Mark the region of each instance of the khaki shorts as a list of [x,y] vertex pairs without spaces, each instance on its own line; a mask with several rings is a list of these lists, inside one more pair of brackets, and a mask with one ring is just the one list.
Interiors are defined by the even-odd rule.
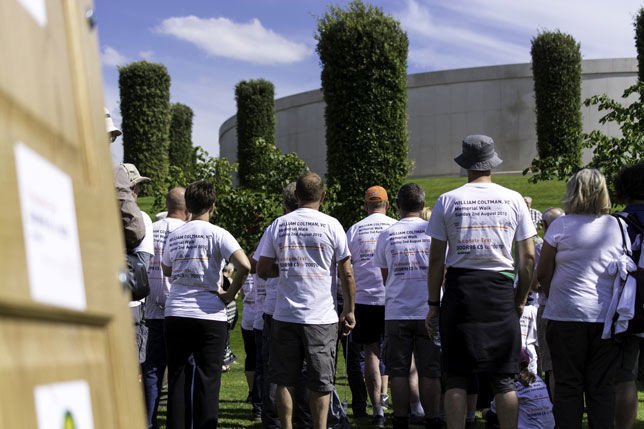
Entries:
[[302,368],[305,359],[307,364],[307,386],[311,391],[324,393],[333,391],[334,387],[336,347],[338,332],[338,324],[301,324],[284,322],[273,319],[272,324],[268,377],[270,382],[282,386],[295,386],[301,376]]

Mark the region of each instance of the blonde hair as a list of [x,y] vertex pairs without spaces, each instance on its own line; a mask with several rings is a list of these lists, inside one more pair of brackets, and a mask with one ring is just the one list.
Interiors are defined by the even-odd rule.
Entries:
[[421,218],[427,221],[429,221],[430,217],[431,217],[432,209],[431,207],[424,207],[421,213]]
[[579,171],[572,176],[567,183],[566,195],[563,203],[567,214],[592,214],[597,215],[610,213],[611,203],[604,175],[596,169],[588,169],[586,168]]

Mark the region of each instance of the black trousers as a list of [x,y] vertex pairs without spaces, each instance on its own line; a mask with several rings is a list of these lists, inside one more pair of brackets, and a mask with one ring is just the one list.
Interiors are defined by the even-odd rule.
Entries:
[[[168,370],[168,385],[167,429],[197,429],[216,428],[218,420],[219,397],[223,359],[227,336],[227,322],[179,317],[166,317],[164,324]],[[190,376],[190,371],[185,371],[192,354],[195,364],[194,381]]]
[[581,428],[584,409],[584,397],[588,416],[589,429],[604,429],[613,427],[615,404],[615,395],[613,381],[617,367],[620,350],[619,345],[612,340],[601,340],[603,324],[597,323],[554,321],[549,319],[547,327],[546,336],[550,350],[555,381],[554,416],[558,428],[573,429]]

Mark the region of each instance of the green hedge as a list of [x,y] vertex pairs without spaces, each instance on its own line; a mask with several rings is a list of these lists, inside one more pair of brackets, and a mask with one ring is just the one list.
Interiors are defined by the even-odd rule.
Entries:
[[637,52],[638,70],[638,79],[640,82],[644,82],[644,8],[640,8],[635,18],[634,24],[635,34],[635,43]]
[[[168,173],[168,160],[170,113],[170,77],[164,65],[142,61],[132,63],[119,69],[120,104],[122,119],[124,154],[124,162],[136,165],[142,175],[152,178],[151,188],[156,188],[162,185]],[[150,193],[149,187],[145,187],[144,193]]]
[[238,174],[240,185],[253,189],[257,189],[263,185],[254,181],[252,176],[257,173],[261,167],[262,152],[257,152],[254,142],[258,138],[271,145],[275,145],[275,118],[274,95],[274,85],[269,81],[262,79],[242,81],[235,86],[235,96],[237,104],[237,143],[239,170]]
[[353,1],[344,9],[332,5],[319,21],[316,35],[317,49],[322,66],[321,80],[326,104],[325,116],[326,122],[327,168],[328,183],[335,192],[335,202],[332,213],[346,228],[364,216],[362,208],[364,191],[370,186],[378,184],[386,188],[391,194],[395,194],[409,171],[408,153],[406,64],[408,49],[408,38],[398,22],[380,9],[359,1]]
[[171,122],[169,134],[170,141],[169,146],[169,164],[177,167],[186,171],[191,170],[194,160],[194,149],[192,145],[192,123],[194,114],[191,108],[186,105],[179,103],[175,103],[171,105]]
[[536,107],[536,118],[537,146],[539,159],[532,163],[541,179],[559,178],[564,179],[578,169],[581,162],[581,149],[580,136],[582,129],[581,102],[581,58],[580,47],[573,37],[558,31],[542,32],[532,39],[531,53]]

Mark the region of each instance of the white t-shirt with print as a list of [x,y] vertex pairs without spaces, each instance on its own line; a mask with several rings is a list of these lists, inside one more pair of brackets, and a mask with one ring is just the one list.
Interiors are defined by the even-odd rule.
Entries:
[[493,183],[468,183],[460,187],[444,194],[439,197],[432,211],[427,231],[431,237],[449,243],[446,259],[446,266],[450,267],[497,271],[513,271],[512,245],[513,241],[522,241],[534,236],[536,232],[527,207],[521,194]]
[[165,310],[166,300],[170,290],[170,280],[164,276],[161,267],[161,261],[167,237],[173,231],[186,223],[184,221],[176,218],[165,218],[152,224],[153,234],[154,252],[148,270],[148,277],[150,288],[150,293],[145,302],[145,315],[147,319],[163,319]]
[[431,238],[426,235],[427,221],[417,217],[408,217],[400,220],[381,233],[378,239],[374,256],[374,264],[380,268],[386,268],[388,272],[385,288],[385,320],[414,320],[425,319],[428,309],[427,273],[428,269]]
[[263,330],[264,326],[263,313],[263,306],[265,298],[266,292],[265,285],[266,281],[262,279],[258,276],[255,276],[255,286],[254,290],[255,300],[255,315],[253,323],[253,329]]
[[279,266],[279,276],[275,311],[273,315],[274,319],[285,322],[308,324],[328,324],[338,322],[338,316],[335,310],[332,292],[334,270],[332,268],[338,262],[350,257],[349,251],[344,230],[338,220],[314,209],[300,208],[275,220],[268,228],[266,246],[262,248],[261,256],[277,259]]
[[538,366],[538,357],[536,348],[538,344],[537,327],[537,314],[538,308],[533,305],[526,305],[522,315],[520,318],[520,324],[522,344],[522,348],[527,350],[530,360],[528,368],[532,373],[536,374]]
[[617,260],[623,253],[621,232],[617,219],[609,215],[600,216],[580,214],[568,214],[553,221],[544,237],[544,241],[556,249],[555,266],[547,303],[543,318],[553,320],[603,323],[607,309],[611,301],[614,276],[608,273],[608,267],[610,263]]
[[[261,303],[261,307],[257,307],[263,314],[267,314],[272,316],[275,310],[276,300],[276,288],[278,280],[277,278],[268,278],[262,282],[263,291],[261,292],[263,296]],[[268,228],[263,234],[254,253],[253,259],[258,262],[263,248],[266,245]],[[263,325],[263,318],[262,320],[262,327]]]
[[164,265],[172,268],[171,289],[166,303],[165,316],[173,316],[220,321],[227,321],[225,306],[223,302],[214,292],[220,289],[222,282],[222,270],[233,253],[240,249],[240,245],[230,233],[222,228],[201,220],[193,220],[175,230],[168,236],[162,259]]
[[[536,381],[526,387],[520,382],[515,382],[516,392],[519,402],[518,429],[554,429],[555,423],[552,408],[552,404],[549,397],[547,386],[539,376],[536,376]],[[491,406],[491,410],[496,413],[496,402],[492,401]]]
[[249,274],[242,286],[243,301],[241,328],[245,330],[252,330],[256,313],[255,298],[256,300],[255,285],[255,274]]
[[373,213],[350,227],[347,233],[347,239],[352,258],[352,262],[356,286],[356,292],[355,301],[357,304],[372,305],[385,305],[385,291],[380,268],[373,264],[373,257],[378,237],[383,230],[396,223],[395,219],[380,213]]

